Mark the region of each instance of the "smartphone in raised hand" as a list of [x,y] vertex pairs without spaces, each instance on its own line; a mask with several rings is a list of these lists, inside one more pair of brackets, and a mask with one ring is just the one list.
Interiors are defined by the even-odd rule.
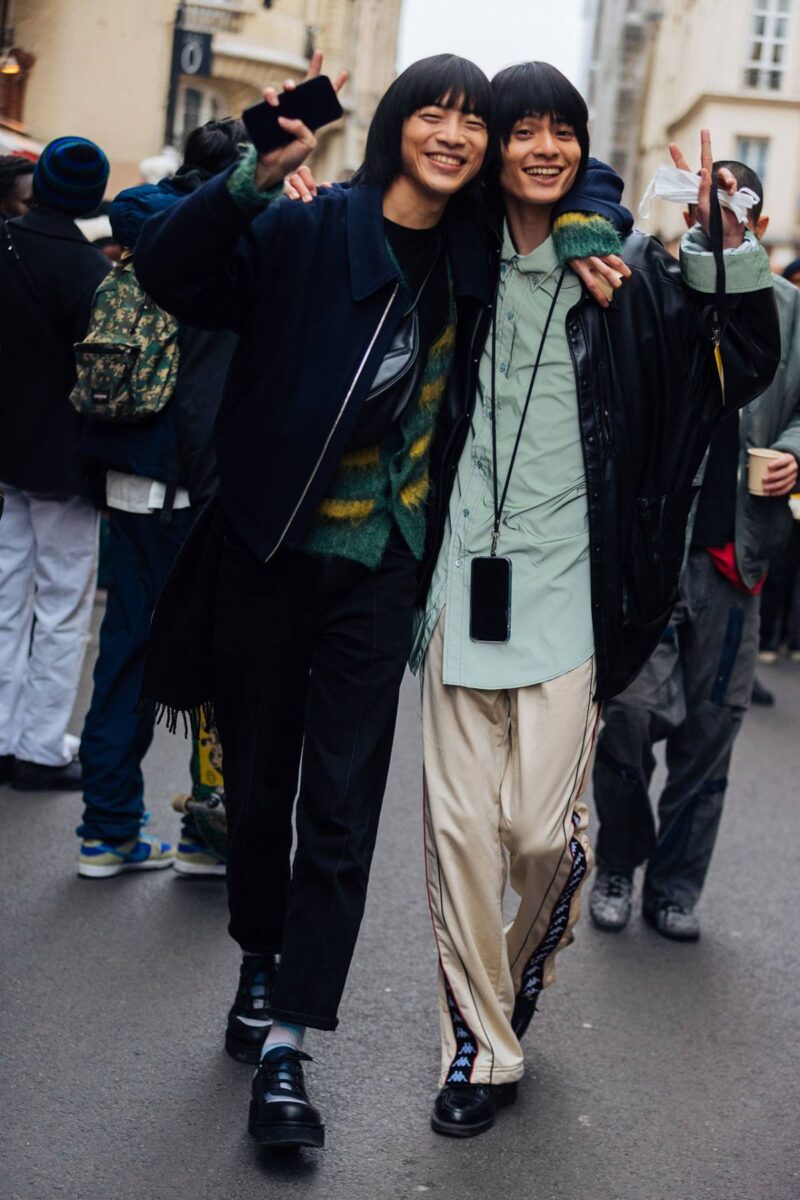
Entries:
[[245,110],[242,117],[258,153],[266,153],[292,142],[294,136],[282,128],[278,121],[278,116],[301,120],[311,132],[340,118],[344,113],[330,79],[326,76],[319,75],[301,84],[292,90],[282,92],[279,97],[279,106],[274,106],[263,101]]

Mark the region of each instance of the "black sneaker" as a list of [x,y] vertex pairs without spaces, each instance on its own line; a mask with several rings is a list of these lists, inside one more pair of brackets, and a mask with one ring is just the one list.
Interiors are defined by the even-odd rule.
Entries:
[[698,941],[700,934],[699,921],[693,909],[685,907],[673,901],[646,899],[643,904],[643,915],[646,921],[660,935],[673,941],[690,942]]
[[773,706],[775,702],[775,698],[774,694],[761,684],[757,677],[754,677],[752,687],[751,696],[751,700],[754,705],[765,706]]
[[457,1084],[443,1086],[436,1099],[431,1119],[431,1125],[434,1131],[446,1136],[463,1137],[475,1136],[488,1130],[494,1123],[498,1110],[515,1102],[519,1085],[515,1081],[498,1085],[480,1084]]
[[279,1045],[267,1051],[254,1075],[249,1115],[248,1132],[261,1144],[274,1147],[287,1146],[305,1146],[319,1148],[324,1147],[324,1127],[319,1113],[309,1101],[304,1084],[302,1063],[312,1061],[308,1055],[292,1047]]
[[53,791],[62,792],[83,790],[81,764],[76,759],[63,766],[50,766],[17,759],[13,767],[11,778],[11,785],[15,790],[36,792],[45,791]]
[[6,784],[11,780],[13,773],[15,760],[13,755],[0,755],[0,784]]
[[604,931],[619,932],[626,927],[630,919],[632,907],[632,878],[623,872],[598,868],[589,903],[590,916],[595,927]]
[[276,956],[244,955],[240,969],[239,985],[233,1005],[229,1011],[225,1039],[225,1047],[228,1054],[238,1061],[255,1065],[259,1063],[262,1048],[272,1023],[265,1010],[271,1002],[274,987],[278,961]]

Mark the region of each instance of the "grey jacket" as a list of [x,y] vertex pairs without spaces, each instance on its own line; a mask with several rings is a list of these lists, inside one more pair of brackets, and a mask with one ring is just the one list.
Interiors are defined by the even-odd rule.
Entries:
[[776,375],[767,390],[740,411],[740,444],[741,450],[735,533],[737,565],[743,581],[751,588],[767,572],[770,557],[781,548],[791,532],[792,516],[787,497],[759,497],[750,495],[747,489],[747,449],[759,447],[791,452],[800,460],[800,289],[778,276],[774,276],[774,289],[779,318],[781,339],[781,359]]

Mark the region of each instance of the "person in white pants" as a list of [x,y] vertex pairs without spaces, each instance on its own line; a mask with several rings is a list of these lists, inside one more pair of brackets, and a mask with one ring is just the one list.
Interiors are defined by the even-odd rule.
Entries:
[[[89,629],[97,570],[98,513],[92,505],[78,496],[65,500],[46,499],[5,484],[5,506],[0,525],[0,758],[18,760],[13,779],[16,785],[35,775],[64,787],[72,776],[68,771],[57,781],[51,773],[20,770],[26,764],[60,769],[72,764],[79,740],[66,732],[76,697]],[[75,772],[78,787],[81,774]]]
[[101,148],[83,137],[57,137],[44,148],[32,175],[33,204],[24,215],[0,223],[0,481],[6,504],[0,523],[0,781],[24,791],[80,789],[79,739],[67,733],[80,678],[91,614],[97,563],[98,513],[88,500],[86,473],[79,448],[83,425],[69,399],[75,380],[74,345],[86,334],[95,290],[110,269],[109,260],[86,240],[73,219],[94,210],[103,197],[110,167]]

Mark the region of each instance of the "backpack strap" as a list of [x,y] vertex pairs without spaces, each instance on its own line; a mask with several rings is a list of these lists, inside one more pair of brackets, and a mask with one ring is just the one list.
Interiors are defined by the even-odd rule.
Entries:
[[24,264],[11,235],[10,222],[2,221],[3,231],[8,252],[11,258],[17,265],[24,281],[29,291],[40,310],[43,319],[50,332],[59,340],[63,340],[63,332],[57,329],[49,314],[39,293]]
[[165,491],[164,502],[158,516],[158,521],[163,524],[170,523],[173,518],[175,497],[179,483],[180,464],[177,447],[172,454],[165,483]]

